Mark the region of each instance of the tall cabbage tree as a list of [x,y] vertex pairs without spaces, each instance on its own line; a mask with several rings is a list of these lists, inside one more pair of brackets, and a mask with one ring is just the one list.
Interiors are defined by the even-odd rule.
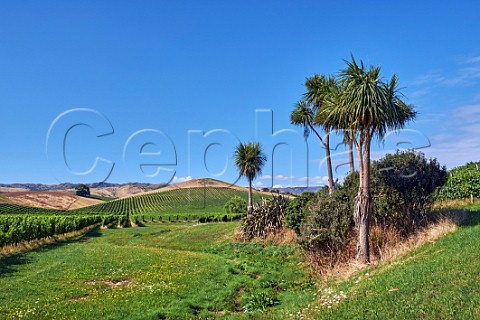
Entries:
[[387,132],[404,127],[407,122],[415,118],[416,113],[411,106],[405,104],[398,90],[398,78],[395,74],[386,84],[380,77],[380,67],[371,66],[367,69],[363,63],[358,64],[352,55],[351,61],[345,61],[347,67],[340,72],[340,84],[343,88],[339,104],[330,104],[326,107],[319,110],[321,116],[331,127],[343,132],[348,131],[350,134],[357,153],[360,180],[358,192],[355,201],[354,219],[359,231],[359,236],[357,248],[357,260],[367,263],[370,259],[369,244],[369,216],[373,205],[370,192],[370,182],[371,142],[374,137],[382,140]]
[[234,163],[239,171],[239,175],[247,178],[249,185],[249,193],[248,206],[247,213],[250,214],[253,209],[252,186],[252,182],[257,176],[261,174],[262,169],[267,160],[266,156],[263,152],[260,144],[255,142],[249,143],[240,143],[236,148],[234,155]]

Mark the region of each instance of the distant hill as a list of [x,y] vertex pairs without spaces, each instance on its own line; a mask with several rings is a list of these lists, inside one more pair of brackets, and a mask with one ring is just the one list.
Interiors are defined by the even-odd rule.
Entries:
[[[93,197],[98,196],[121,199],[127,199],[127,202],[115,201],[111,204],[103,204],[101,200],[74,196],[76,184],[66,183],[53,185],[25,183],[5,184],[0,184],[0,202],[54,209],[69,210],[90,207],[87,211],[110,212],[122,212],[134,202],[133,212],[157,212],[170,211],[181,206],[185,212],[192,208],[196,211],[205,201],[215,203],[210,208],[216,212],[223,210],[223,204],[232,196],[238,194],[247,197],[248,188],[213,179],[205,178],[201,179],[194,179],[176,184],[167,185],[163,184],[131,183],[118,184],[112,183],[97,183],[87,184]],[[297,194],[307,190],[315,190],[317,189],[297,187],[298,188],[283,188],[279,190],[288,197],[294,197],[286,193]],[[255,197],[257,201],[262,197],[269,197],[276,192],[276,190],[255,190]],[[135,202],[146,200],[155,202],[148,210],[142,205]],[[174,200],[160,197],[159,193],[174,196]],[[157,197],[142,197],[156,193]]]
[[[51,185],[47,184],[25,183],[14,183],[12,184],[0,184],[0,188],[14,188],[27,190],[34,191],[61,190],[66,190],[75,188],[77,184],[71,183],[53,184]],[[127,186],[149,187],[153,184],[143,183],[136,183],[138,182],[130,183],[126,183],[120,184],[103,182],[94,183],[86,184],[89,188],[96,188],[115,187],[119,187],[129,185]]]
[[[132,183],[121,183],[123,184],[100,182],[102,183],[94,183],[86,184],[90,189],[92,195],[97,195],[101,196],[119,198],[126,197],[140,193],[142,193],[160,188],[165,186],[165,184],[156,184],[140,183],[136,182]],[[46,184],[24,183],[16,183],[12,184],[0,184],[0,193],[27,191],[62,191],[73,192],[77,184],[72,183],[52,184],[53,185]]]
[[311,187],[296,187],[276,188],[263,188],[262,191],[267,192],[277,192],[277,190],[281,193],[302,194],[300,193],[307,192],[316,192],[322,189],[325,186],[313,186]]

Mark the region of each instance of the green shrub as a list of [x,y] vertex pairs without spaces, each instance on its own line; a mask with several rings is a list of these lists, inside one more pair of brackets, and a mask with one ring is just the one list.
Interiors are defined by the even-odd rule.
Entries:
[[446,179],[446,167],[441,167],[436,159],[426,159],[423,153],[411,151],[397,152],[394,154],[388,154],[383,158],[378,161],[374,162],[372,173],[375,218],[378,224],[389,226],[393,226],[398,230],[405,235],[412,233],[417,229],[426,225],[428,215],[434,200],[433,194],[436,188],[443,185]]
[[[373,207],[371,219],[372,223],[387,228],[394,228],[404,235],[411,234],[428,223],[430,209],[434,199],[433,195],[435,190],[446,181],[446,169],[440,165],[436,159],[426,159],[423,153],[419,153],[412,151],[398,151],[394,154],[388,154],[383,158],[373,163],[371,169],[371,183],[370,187],[373,203]],[[330,197],[326,188],[319,191],[313,199],[309,200],[303,208],[303,216],[301,209],[305,199],[299,200],[298,204],[293,202],[288,211],[288,223],[294,227],[299,223],[299,242],[304,249],[314,251],[324,257],[333,257],[345,247],[350,233],[354,227],[353,216],[355,198],[358,192],[359,182],[359,174],[355,172],[348,175],[343,182]]]
[[247,204],[246,200],[239,196],[234,196],[225,203],[224,208],[225,212],[228,213],[245,213],[247,210]]
[[302,247],[307,250],[314,250],[329,255],[333,252],[335,252],[342,248],[346,242],[349,233],[353,226],[353,201],[349,196],[346,189],[341,186],[330,196],[327,188],[323,189],[317,193],[316,197],[310,201],[305,211],[305,216],[300,225],[300,234],[299,241]]
[[285,223],[287,227],[295,231],[300,236],[300,226],[301,222],[304,218],[305,214],[305,210],[310,200],[311,200],[315,197],[315,193],[311,192],[305,192],[300,195],[291,201],[290,205],[287,208],[285,218]]

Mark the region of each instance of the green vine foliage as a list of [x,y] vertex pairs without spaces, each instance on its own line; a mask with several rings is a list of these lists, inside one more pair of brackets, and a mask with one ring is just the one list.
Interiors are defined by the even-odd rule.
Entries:
[[476,162],[471,162],[459,167],[453,169],[448,172],[445,185],[437,190],[436,197],[439,200],[455,200],[473,198],[473,197],[480,198],[480,161]]

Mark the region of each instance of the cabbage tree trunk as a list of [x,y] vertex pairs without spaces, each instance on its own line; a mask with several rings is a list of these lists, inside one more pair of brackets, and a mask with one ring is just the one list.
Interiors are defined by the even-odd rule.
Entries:
[[364,263],[370,263],[369,238],[369,219],[372,208],[372,203],[369,184],[370,180],[370,148],[371,136],[365,133],[361,144],[356,144],[359,163],[359,189],[356,197],[355,198],[355,203],[354,218],[356,226],[359,230],[359,236],[357,246],[357,253],[356,257],[357,261]]
[[330,142],[329,135],[329,130],[325,130],[326,132],[325,144],[326,154],[327,168],[329,187],[329,194],[332,195],[335,190],[333,178],[332,164],[331,161],[330,147],[329,140]]
[[248,179],[249,181],[249,186],[248,201],[247,214],[251,214],[253,210],[253,206],[252,191],[252,179]]
[[348,143],[348,153],[349,157],[350,173],[353,173],[355,170],[354,162],[353,149],[353,142],[351,138]]

